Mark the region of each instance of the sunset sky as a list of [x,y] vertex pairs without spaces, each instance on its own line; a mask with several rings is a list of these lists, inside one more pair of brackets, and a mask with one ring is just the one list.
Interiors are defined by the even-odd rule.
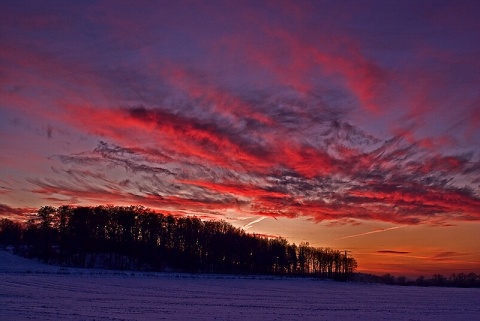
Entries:
[[413,276],[457,272],[480,272],[480,1],[25,1],[1,1],[0,11],[0,218],[25,219],[41,205],[143,205],[163,213],[224,220],[253,233],[285,237],[288,241],[350,251],[359,263],[359,271]]

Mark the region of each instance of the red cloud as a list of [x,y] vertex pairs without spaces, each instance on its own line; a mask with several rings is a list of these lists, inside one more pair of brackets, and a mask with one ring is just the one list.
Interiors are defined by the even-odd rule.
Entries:
[[[178,179],[179,188],[188,190],[198,186],[211,194],[216,198],[203,198],[193,197],[193,193],[180,197],[170,190],[156,196],[155,181],[138,196],[121,192],[115,196],[108,196],[119,192],[102,189],[92,193],[92,189],[57,188],[44,184],[38,193],[49,194],[56,193],[75,200],[83,198],[91,200],[110,199],[124,202],[128,199],[137,204],[151,205],[171,211],[213,211],[238,208],[241,197],[251,198],[248,202],[241,205],[243,211],[257,215],[294,217],[299,216],[309,216],[318,221],[351,218],[415,224],[422,222],[443,223],[447,220],[479,220],[477,209],[480,205],[480,201],[472,194],[446,186],[441,178],[476,170],[468,157],[431,155],[423,152],[423,161],[415,158],[422,153],[418,146],[400,138],[386,142],[368,154],[360,148],[349,148],[335,141],[330,142],[331,155],[322,148],[305,144],[294,137],[285,137],[281,142],[274,136],[265,139],[266,145],[258,152],[244,136],[234,136],[235,130],[163,110],[142,108],[97,110],[74,107],[70,121],[91,130],[99,129],[103,135],[120,142],[132,145],[147,137],[159,143],[162,153],[169,153],[171,159],[161,158],[161,162],[182,162],[189,161],[212,169],[221,179],[216,182],[189,177]],[[99,149],[110,162],[117,158],[108,158],[109,152],[113,156],[136,154],[155,158],[155,150],[140,148],[131,149],[106,147]],[[226,178],[224,170],[251,176],[250,184],[240,183]],[[279,176],[278,185],[264,183],[254,177]],[[354,127],[343,126],[342,137],[353,139]],[[296,179],[290,183],[281,181],[284,172]],[[116,159],[116,163],[131,167],[132,161]],[[158,166],[141,168],[140,170],[158,172]],[[338,177],[339,183],[324,181],[331,177]],[[130,183],[128,187],[133,188],[138,185]],[[162,173],[170,173],[162,168]]]
[[185,184],[203,187],[208,189],[222,194],[226,193],[230,193],[239,196],[255,198],[270,197],[280,198],[289,196],[288,194],[276,191],[271,191],[257,187],[256,185],[251,185],[241,184],[237,182],[232,182],[228,184],[222,184],[205,181],[197,181],[181,180],[180,183]]
[[228,208],[232,208],[232,204],[227,203],[210,199],[196,199],[170,195],[164,196],[148,194],[138,195],[124,191],[120,187],[116,188],[114,184],[108,184],[113,188],[109,189],[85,185],[71,185],[67,183],[50,181],[51,182],[33,181],[31,182],[39,187],[31,192],[45,196],[42,199],[60,204],[83,205],[108,204],[125,205],[138,205],[147,206],[158,210],[163,213],[168,213],[177,215],[182,214],[197,214],[208,213],[212,211],[224,210]]
[[254,46],[250,43],[246,43],[240,39],[224,40],[234,50],[243,50],[252,63],[258,65],[272,73],[280,83],[292,87],[301,93],[309,93],[315,89],[315,83],[312,79],[318,78],[318,72],[338,82],[337,78],[343,79],[346,89],[355,95],[363,107],[373,112],[378,112],[379,108],[376,104],[379,94],[379,87],[383,86],[387,77],[387,72],[363,55],[357,43],[352,39],[342,35],[328,36],[317,36],[314,43],[311,39],[305,40],[287,30],[265,27],[264,33],[271,43],[269,47]]
[[286,137],[282,142],[274,141],[266,134],[262,139],[266,145],[263,147],[242,139],[242,136],[233,136],[214,124],[204,124],[200,120],[166,112],[160,109],[150,110],[142,107],[130,109],[102,109],[85,106],[69,106],[67,120],[76,126],[115,140],[123,144],[136,145],[145,139],[152,140],[170,152],[190,158],[206,165],[211,164],[237,170],[243,169],[264,172],[275,168],[281,164],[307,177],[329,174],[335,168],[334,161],[326,152],[311,146],[302,145]]
[[205,80],[201,81],[196,79],[196,75],[188,72],[180,66],[170,63],[163,68],[163,75],[170,84],[186,93],[189,100],[193,100],[204,106],[208,110],[203,110],[204,113],[209,111],[218,115],[224,116],[238,122],[249,118],[257,121],[265,125],[273,125],[274,121],[266,115],[255,110],[251,104],[236,96],[230,92],[208,84]]
[[207,124],[203,124],[197,120],[163,111],[159,109],[153,110],[148,110],[144,108],[124,109],[101,109],[84,106],[68,106],[69,114],[65,116],[69,122],[78,127],[115,140],[123,144],[135,145],[145,140],[152,141],[173,153],[193,158],[200,162],[239,169],[237,163],[246,168],[264,168],[270,165],[268,161],[247,150],[240,144],[231,138],[217,131],[216,127]]
[[36,209],[28,207],[24,208],[13,208],[6,204],[4,204],[0,203],[0,218],[6,218],[12,220],[21,221],[25,221],[31,218],[34,213],[36,213]]
[[312,178],[316,176],[321,176],[333,173],[336,166],[334,165],[335,161],[324,151],[308,146],[301,146],[295,145],[287,140],[284,144],[279,143],[279,151],[278,160],[284,163],[289,168],[293,169],[298,173],[308,178]]
[[[405,188],[396,188],[392,190],[378,190],[374,191],[362,190],[353,190],[348,192],[348,195],[356,198],[352,201],[360,205],[367,203],[368,204],[382,203],[391,207],[391,214],[397,213],[401,215],[414,215],[428,221],[433,218],[429,215],[441,214],[448,218],[470,220],[476,220],[480,219],[480,214],[477,209],[480,208],[480,200],[473,197],[457,191],[452,191],[430,187],[413,185]],[[418,212],[416,215],[411,211],[416,209]]]

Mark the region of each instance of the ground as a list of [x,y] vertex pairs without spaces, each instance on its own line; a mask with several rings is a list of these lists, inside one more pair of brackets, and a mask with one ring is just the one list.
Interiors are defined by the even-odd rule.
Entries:
[[480,320],[480,289],[407,287],[367,284],[288,278],[182,274],[178,273],[151,273],[63,268],[44,264],[18,257],[0,250],[0,320],[263,320],[476,320]]

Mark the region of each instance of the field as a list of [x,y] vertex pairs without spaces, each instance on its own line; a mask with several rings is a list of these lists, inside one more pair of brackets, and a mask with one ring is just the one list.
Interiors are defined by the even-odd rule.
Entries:
[[480,320],[480,289],[402,287],[289,278],[228,276],[222,275],[194,275],[190,274],[126,272],[64,268],[45,265],[0,251],[0,320],[263,320],[469,320]]

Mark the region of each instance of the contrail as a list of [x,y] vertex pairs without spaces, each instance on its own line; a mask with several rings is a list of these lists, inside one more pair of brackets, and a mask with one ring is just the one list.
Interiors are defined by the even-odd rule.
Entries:
[[399,226],[382,229],[375,230],[363,233],[347,236],[335,239],[335,240],[339,240],[351,238],[367,235],[372,234],[388,231],[398,229],[405,227],[407,226],[405,225],[401,225],[403,226]]
[[259,222],[263,220],[268,217],[263,216],[261,217],[260,217],[248,223],[243,226],[243,229],[246,230],[252,227],[253,225],[254,224]]

